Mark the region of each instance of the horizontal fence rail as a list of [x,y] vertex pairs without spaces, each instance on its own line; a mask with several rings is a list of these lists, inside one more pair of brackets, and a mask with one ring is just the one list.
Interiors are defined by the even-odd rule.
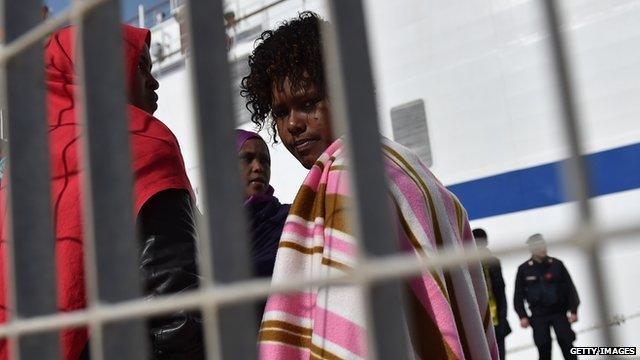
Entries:
[[[0,326],[0,338],[16,335],[73,327],[88,324],[93,320],[103,322],[116,321],[133,317],[145,317],[169,313],[179,309],[189,310],[198,308],[203,304],[216,305],[263,298],[273,293],[285,293],[311,286],[357,284],[362,281],[372,282],[397,278],[409,277],[431,269],[446,268],[486,259],[490,255],[470,249],[463,251],[443,251],[436,257],[421,259],[405,254],[394,255],[365,261],[349,275],[330,277],[318,279],[294,280],[286,284],[271,284],[269,280],[257,280],[241,281],[226,285],[219,285],[206,289],[149,300],[142,299],[123,302],[111,305],[99,304],[90,309],[21,320]],[[582,247],[585,240],[593,239],[593,234],[582,231],[566,237],[548,239],[548,244],[551,249]],[[598,232],[598,236],[605,244],[623,241],[630,236],[640,236],[640,224],[608,231]],[[519,254],[527,251],[521,244],[494,250],[493,255],[498,257]]]

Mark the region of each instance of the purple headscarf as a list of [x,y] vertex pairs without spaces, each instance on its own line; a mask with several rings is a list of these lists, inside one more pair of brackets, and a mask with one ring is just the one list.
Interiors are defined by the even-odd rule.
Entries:
[[236,129],[237,151],[239,152],[244,144],[250,139],[256,138],[262,140],[261,136],[257,133],[240,129]]
[[[236,129],[236,137],[237,151],[240,152],[241,148],[248,140],[256,138],[264,141],[260,135],[254,132],[240,129]],[[255,202],[259,202],[270,201],[273,196],[274,190],[270,184],[265,194],[258,195],[254,195],[245,199],[245,205]]]
[[[287,204],[281,204],[277,198],[273,196],[274,190],[269,184],[266,194],[255,195],[248,197],[245,201],[244,205],[248,212],[249,216],[252,239],[251,246],[251,257],[254,276],[266,277],[270,277],[272,274],[279,241],[282,231],[290,206]],[[260,135],[254,132],[236,129],[237,143],[237,151],[239,152],[244,144],[249,140],[254,138],[261,139]],[[260,305],[259,313],[261,317],[264,307],[264,303]]]

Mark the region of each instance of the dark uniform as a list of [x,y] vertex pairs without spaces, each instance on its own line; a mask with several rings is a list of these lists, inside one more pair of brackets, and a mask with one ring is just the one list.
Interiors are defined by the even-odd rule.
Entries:
[[[550,327],[553,327],[559,344],[562,350],[565,359],[577,359],[575,355],[570,355],[570,350],[575,339],[575,334],[572,330],[566,315],[568,310],[576,314],[580,301],[576,289],[566,268],[560,260],[546,256],[541,263],[530,259],[519,266],[516,279],[514,299],[514,307],[520,318],[529,318],[534,335],[534,341],[538,349],[540,360],[551,359],[552,341],[550,334]],[[527,314],[524,304],[525,299],[528,303],[531,316]]]
[[505,293],[505,286],[502,274],[501,265],[499,260],[496,256],[492,256],[482,263],[482,264],[489,293],[490,307],[493,300],[495,302],[496,310],[495,319],[492,309],[491,311],[492,319],[494,326],[495,335],[501,360],[505,360],[505,337],[512,332],[509,324],[507,320],[507,301]]

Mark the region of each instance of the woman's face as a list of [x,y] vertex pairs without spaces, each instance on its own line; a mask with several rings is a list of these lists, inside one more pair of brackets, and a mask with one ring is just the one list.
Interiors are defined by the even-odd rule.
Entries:
[[159,88],[159,84],[152,74],[151,75],[152,63],[148,46],[145,45],[141,55],[133,83],[133,87],[130,95],[129,96],[129,102],[133,105],[151,114],[153,114],[157,108],[158,96],[155,91]]
[[319,157],[334,140],[331,128],[331,117],[327,100],[313,84],[302,90],[293,92],[291,88],[291,83],[286,78],[282,91],[278,91],[277,86],[273,86],[272,115],[280,139],[288,150],[305,168],[310,169]]
[[255,138],[251,138],[244,143],[240,150],[239,154],[241,169],[241,173],[243,181],[246,198],[255,195],[264,194],[268,189],[270,178],[270,165],[271,163],[269,151],[265,142],[261,139]]

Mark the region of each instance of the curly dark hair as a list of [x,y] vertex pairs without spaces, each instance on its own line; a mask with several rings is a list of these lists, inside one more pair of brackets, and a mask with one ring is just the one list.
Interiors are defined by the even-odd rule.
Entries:
[[[283,91],[285,79],[289,80],[293,91],[301,91],[312,84],[316,86],[324,97],[325,91],[325,84],[320,31],[321,24],[327,22],[313,12],[306,11],[298,14],[296,18],[284,22],[275,30],[265,30],[255,42],[256,46],[253,52],[248,58],[250,73],[242,79],[240,95],[246,99],[246,107],[251,113],[251,120],[259,131],[263,128],[271,112],[271,105],[273,97],[273,83],[278,91]],[[272,119],[270,123],[270,133],[274,143],[277,143],[276,132],[276,123]]]

